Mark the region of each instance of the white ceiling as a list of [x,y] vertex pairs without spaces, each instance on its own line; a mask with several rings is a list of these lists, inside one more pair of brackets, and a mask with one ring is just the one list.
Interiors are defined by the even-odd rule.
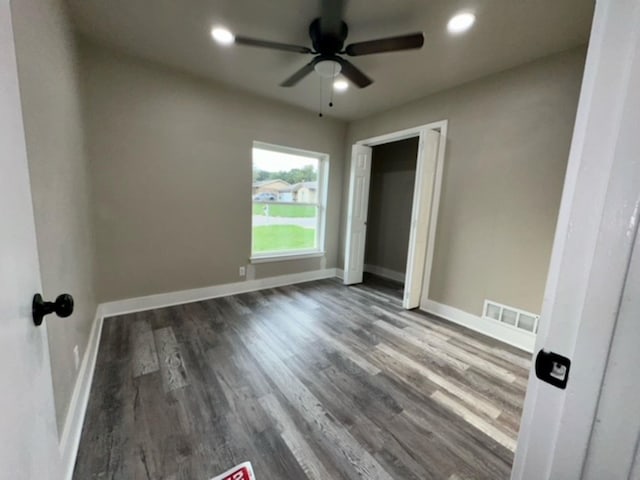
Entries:
[[[593,13],[594,0],[349,0],[344,17],[351,31],[346,43],[421,31],[425,33],[425,46],[419,50],[350,58],[353,62],[375,81],[364,90],[351,86],[347,92],[335,95],[333,108],[328,111],[329,82],[324,80],[325,114],[345,119],[355,119],[388,109],[446,88],[586,43]],[[278,84],[309,61],[312,56],[241,46],[221,47],[212,41],[209,32],[213,24],[224,24],[235,33],[263,39],[309,46],[308,25],[319,13],[319,0],[67,0],[76,28],[88,37],[138,56],[218,81],[227,85],[318,112],[320,97],[320,78],[314,72],[293,88],[281,88]],[[446,24],[450,16],[461,10],[474,11],[478,20],[468,33],[453,37],[446,32]]]

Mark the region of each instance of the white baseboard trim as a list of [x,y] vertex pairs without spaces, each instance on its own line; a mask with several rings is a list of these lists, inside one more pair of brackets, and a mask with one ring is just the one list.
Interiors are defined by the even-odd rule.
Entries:
[[71,480],[76,460],[83,425],[88,403],[100,341],[103,320],[102,307],[98,305],[87,345],[75,384],[59,444],[59,448],[63,469],[63,480]]
[[339,268],[336,268],[336,272],[335,276],[338,278],[342,280],[344,280],[344,270]]
[[426,312],[435,315],[451,322],[468,328],[482,334],[496,339],[530,353],[534,352],[536,335],[486,318],[477,316],[453,307],[436,302],[428,299],[422,306],[421,309]]
[[335,277],[337,273],[335,268],[326,269],[285,275],[212,286],[194,289],[153,295],[109,302],[102,304],[104,318],[108,317],[187,303],[264,289]]
[[403,283],[405,282],[405,273],[400,272],[389,269],[384,267],[374,265],[364,264],[364,272],[370,273],[375,275],[395,281]]

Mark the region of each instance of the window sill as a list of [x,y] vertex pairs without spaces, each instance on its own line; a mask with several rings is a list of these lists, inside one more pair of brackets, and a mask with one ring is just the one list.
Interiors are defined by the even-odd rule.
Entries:
[[271,262],[286,261],[304,259],[322,257],[325,255],[325,251],[314,251],[310,252],[291,253],[277,254],[273,254],[254,256],[250,257],[250,262],[254,264]]

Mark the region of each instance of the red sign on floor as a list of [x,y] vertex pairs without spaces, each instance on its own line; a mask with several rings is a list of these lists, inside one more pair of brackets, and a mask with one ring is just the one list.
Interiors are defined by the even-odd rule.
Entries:
[[250,462],[245,462],[213,478],[212,480],[255,480],[255,477]]

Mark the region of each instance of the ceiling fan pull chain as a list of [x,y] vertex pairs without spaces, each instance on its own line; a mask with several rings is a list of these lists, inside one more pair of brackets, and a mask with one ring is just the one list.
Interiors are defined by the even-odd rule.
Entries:
[[[330,97],[329,106],[330,108],[333,107],[333,98],[334,92],[333,85],[330,85]],[[333,68],[333,74],[331,80],[333,82],[338,73],[336,70],[336,63],[334,63]]]
[[319,117],[323,117],[322,108],[323,104],[322,97],[322,89],[323,85],[322,84],[323,78],[321,77],[320,76],[319,91],[320,89],[319,94],[320,94],[319,99]]

